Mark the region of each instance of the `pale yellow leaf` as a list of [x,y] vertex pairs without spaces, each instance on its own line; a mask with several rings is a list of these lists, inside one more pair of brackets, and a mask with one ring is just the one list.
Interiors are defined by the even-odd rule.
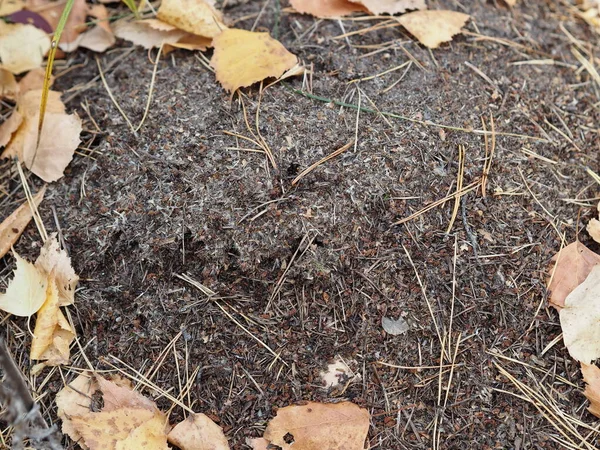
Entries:
[[115,446],[115,450],[170,450],[167,444],[166,425],[166,417],[159,413],[154,415],[151,419],[145,422],[138,427],[132,430],[126,438],[117,442]]
[[[0,224],[0,257],[3,257],[12,247],[17,241],[31,220],[32,218],[32,211],[27,201],[20,206]],[[33,197],[33,201],[36,206],[40,204],[44,196],[46,188],[44,187]]]
[[70,437],[73,441],[78,442],[81,438],[81,436],[71,422],[71,417],[87,414],[91,411],[92,395],[99,389],[93,377],[85,374],[81,374],[74,380],[66,386],[56,395],[57,415],[62,421],[62,432]]
[[223,21],[222,14],[206,1],[202,0],[163,0],[158,10],[157,16],[159,20],[170,24],[180,29],[199,36],[213,38],[227,28]]
[[346,16],[356,12],[367,12],[366,8],[362,5],[346,0],[290,0],[291,5],[298,13],[307,14],[320,18],[334,18]]
[[18,94],[19,90],[19,85],[16,80],[14,74],[9,71],[4,69],[0,69],[0,98],[15,100]]
[[187,35],[185,31],[174,28],[169,25],[169,29],[161,29],[157,28],[154,19],[149,20],[135,21],[129,21],[121,20],[115,23],[113,28],[115,36],[124,39],[148,49],[160,46],[164,44],[172,44],[177,42],[183,37]]
[[0,17],[6,16],[14,13],[19,11],[24,8],[25,2],[22,0],[2,0],[0,3]]
[[[344,402],[336,404],[327,404],[308,402],[308,404],[299,406],[294,405],[282,408],[277,411],[277,416],[270,421],[263,436],[273,445],[277,445],[284,450],[317,450],[330,449],[363,450],[370,423],[370,416],[367,410],[349,402]],[[293,437],[293,443],[289,444],[289,436]]]
[[419,10],[426,9],[427,7],[425,0],[349,0],[355,3],[363,5],[372,14],[378,15],[381,14],[396,14],[411,10]]
[[190,415],[186,420],[176,425],[169,433],[167,437],[169,443],[178,447],[182,450],[229,450],[230,448],[227,440],[220,426],[216,424],[205,414],[198,413]]
[[515,6],[517,1],[518,0],[504,0],[507,5],[511,6]]
[[595,265],[585,280],[570,293],[565,299],[564,306],[559,313],[561,326],[563,331],[563,340],[571,356],[578,361],[587,364],[600,357],[600,312],[600,265]]
[[248,86],[270,77],[279,77],[287,70],[295,66],[297,62],[297,57],[285,49],[283,45],[268,34],[236,29],[227,29],[213,39],[214,53],[211,64],[215,71],[217,79],[225,89],[233,93],[239,88]]
[[31,346],[31,353],[30,358],[33,360],[42,360],[46,361],[48,365],[58,365],[68,363],[70,354],[69,348],[71,343],[75,338],[75,334],[71,327],[59,308],[58,289],[52,276],[50,276],[47,289],[46,300],[38,312],[34,334]]
[[38,68],[42,65],[44,56],[50,47],[50,38],[41,30],[30,24],[10,24],[0,21],[0,67],[15,74],[19,74],[26,71]]
[[0,309],[14,315],[24,317],[28,317],[32,315],[40,309],[46,299],[46,291],[48,283],[47,275],[42,273],[31,263],[21,258],[18,254],[14,253],[16,261],[16,267],[13,278],[9,283],[6,292],[0,295]]
[[600,417],[600,370],[597,366],[581,363],[581,370],[583,378],[587,385],[583,393],[590,402],[590,406],[588,407],[588,411],[597,417]]
[[73,304],[74,300],[74,292],[79,279],[72,267],[71,259],[65,251],[61,249],[55,233],[53,233],[44,244],[34,265],[42,272],[47,274],[51,274],[56,283],[58,290],[58,306],[65,306]]
[[560,310],[564,305],[566,297],[579,285],[586,279],[594,266],[600,264],[600,255],[593,252],[586,247],[580,242],[576,241],[563,248],[553,259],[556,264],[553,270],[548,271],[551,276],[551,281],[548,287],[550,294],[549,300],[552,306]]
[[459,34],[470,17],[468,14],[446,10],[434,10],[417,11],[402,15],[397,19],[401,25],[405,28],[424,45],[430,48],[437,48],[441,43],[451,41],[454,35]]

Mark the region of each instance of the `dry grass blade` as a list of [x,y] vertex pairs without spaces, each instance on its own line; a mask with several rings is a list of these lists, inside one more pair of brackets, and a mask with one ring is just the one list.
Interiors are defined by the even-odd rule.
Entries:
[[462,195],[458,193],[462,191],[464,177],[465,163],[465,148],[463,145],[459,145],[459,168],[457,178],[457,184],[456,193],[454,197],[455,201],[451,218],[449,224],[447,228],[446,233],[450,233],[454,224],[456,218],[458,214],[459,209]]
[[314,163],[310,166],[301,172],[292,182],[292,186],[294,186],[303,178],[319,166],[324,163],[340,155],[341,154],[353,145],[354,141],[351,141],[346,144],[325,157],[318,161]]
[[[493,117],[490,112],[491,143],[491,147],[489,142],[488,135],[484,135],[485,149],[485,157],[481,181],[481,185],[482,197],[486,197],[486,189],[489,175],[491,168],[492,162],[495,152],[496,143],[495,126]],[[484,130],[486,130],[485,122],[482,117],[482,125]]]

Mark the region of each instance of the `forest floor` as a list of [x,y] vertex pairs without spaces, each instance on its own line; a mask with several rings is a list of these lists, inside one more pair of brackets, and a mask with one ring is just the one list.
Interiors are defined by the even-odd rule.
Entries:
[[[222,425],[233,449],[245,449],[246,438],[259,436],[277,408],[302,400],[348,399],[371,411],[369,441],[371,449],[563,448],[561,430],[537,409],[549,404],[597,430],[598,421],[587,412],[579,369],[561,342],[557,312],[547,306],[546,287],[550,258],[575,237],[596,250],[583,227],[596,213],[599,187],[585,168],[599,172],[599,86],[580,65],[571,48],[598,54],[598,36],[559,1],[522,2],[511,10],[499,1],[429,1],[430,9],[457,9],[473,16],[464,33],[436,50],[428,50],[396,27],[368,31],[378,21],[322,20],[277,9],[274,4],[255,1],[228,2],[225,12],[240,28],[270,31],[313,71],[312,77],[291,78],[260,92],[256,86],[231,99],[193,52],[175,51],[159,61],[150,113],[138,135],[133,135],[100,81],[94,53],[80,50],[66,61],[70,69],[56,79],[55,87],[85,121],[86,148],[72,162],[63,180],[50,186],[40,211],[48,229],[59,231],[81,278],[72,314],[82,348],[74,352],[71,366],[120,371],[135,379],[141,373],[159,389],[177,396],[193,377],[184,401]],[[154,66],[146,51],[123,42],[98,58],[114,97],[134,124],[142,119]],[[29,371],[27,320],[12,317],[4,322],[10,345],[25,373]],[[325,389],[319,374],[338,356],[357,374],[340,389]],[[33,388],[51,399],[70,375],[66,367],[30,377]],[[230,132],[250,136],[259,132],[273,152],[277,167]],[[382,318],[401,318],[409,324],[408,332],[391,336],[382,327]],[[350,147],[292,185],[294,178],[304,169],[348,143]],[[468,189],[456,205],[452,197],[423,213],[419,210],[454,193],[459,183]],[[39,252],[23,237],[15,250],[31,259]],[[5,216],[23,199],[13,195],[2,203]],[[56,420],[53,402],[41,398],[47,418]],[[494,125],[496,148],[479,131]],[[11,278],[11,258],[5,258],[2,277]],[[20,186],[18,175],[6,181],[9,192]],[[593,446],[599,433],[580,427]],[[404,68],[372,78],[411,60]],[[166,398],[157,396],[158,405],[172,406]],[[479,183],[490,167],[485,188]],[[518,382],[532,389],[519,391]],[[183,412],[176,406],[172,418]]]

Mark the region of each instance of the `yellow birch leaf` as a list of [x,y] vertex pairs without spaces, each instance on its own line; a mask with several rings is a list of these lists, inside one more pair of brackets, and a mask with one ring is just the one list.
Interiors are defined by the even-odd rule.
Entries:
[[214,53],[211,64],[215,71],[217,79],[225,89],[233,93],[239,88],[249,86],[264,79],[271,77],[279,77],[287,70],[296,65],[297,57],[288,51],[283,45],[268,34],[236,29],[227,29],[213,39]]
[[459,34],[470,17],[468,14],[446,10],[428,10],[423,11],[417,11],[402,15],[396,20],[424,45],[430,48],[437,48],[441,43],[451,41],[454,35]]
[[46,299],[46,293],[48,282],[47,275],[42,273],[31,263],[21,258],[18,254],[14,253],[16,261],[16,267],[13,278],[10,282],[5,293],[0,295],[0,309],[14,315],[24,317],[29,317],[38,311],[44,303]]
[[65,306],[73,304],[74,300],[74,292],[79,279],[72,267],[71,259],[65,251],[61,249],[55,233],[46,240],[34,265],[41,271],[48,274],[52,274],[58,289],[58,306]]
[[199,36],[213,38],[227,28],[223,21],[222,14],[206,1],[202,0],[163,0],[158,10],[157,16],[159,20],[170,24],[180,29]]
[[[167,420],[161,413],[157,413],[150,419],[131,431],[129,435],[124,439],[117,442],[115,446],[115,450],[169,450],[167,443],[166,424]],[[216,447],[209,447],[213,450],[220,450]]]
[[45,54],[50,48],[50,38],[41,30],[30,24],[10,24],[0,21],[0,67],[13,73],[17,74],[41,67]]
[[[25,202],[0,224],[0,257],[3,257],[12,247],[17,241],[31,220],[32,218],[32,213],[28,202]],[[37,207],[43,199],[46,188],[44,186],[33,198],[34,203]]]
[[91,408],[92,400],[92,395],[97,391],[98,387],[93,377],[86,374],[81,374],[59,392],[57,394],[55,399],[57,407],[57,415],[62,421],[62,432],[68,435],[72,440],[76,442],[80,440],[81,436],[71,422],[70,418],[76,416],[89,413]]

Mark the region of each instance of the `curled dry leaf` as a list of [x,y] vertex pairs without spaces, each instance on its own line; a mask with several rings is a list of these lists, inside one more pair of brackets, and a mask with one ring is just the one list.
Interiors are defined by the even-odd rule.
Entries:
[[216,424],[205,414],[197,413],[189,416],[182,422],[176,425],[169,433],[167,437],[169,443],[178,447],[182,450],[229,450],[230,448],[227,440],[221,428]]
[[[62,430],[74,440],[92,450],[142,449],[155,450],[167,450],[167,420],[164,414],[157,409],[154,403],[140,394],[99,376],[91,378],[85,375],[81,375],[57,394],[56,399],[58,410],[58,416],[63,420]],[[98,391],[102,393],[104,406],[100,412],[91,412],[91,396]]]
[[[0,224],[0,257],[3,257],[12,247],[17,241],[31,220],[32,218],[32,211],[27,201],[20,206]],[[44,187],[33,197],[33,201],[36,206],[39,206],[44,196],[46,188]]]
[[429,11],[416,11],[401,16],[397,19],[401,25],[405,28],[424,45],[430,48],[437,48],[441,43],[451,41],[454,35],[459,34],[470,17],[468,14],[446,10],[433,10]]
[[[350,402],[344,402],[336,404],[325,404],[313,402],[309,402],[305,405],[298,406],[294,405],[282,408],[277,411],[277,416],[270,421],[264,433],[264,438],[272,445],[278,446],[285,450],[315,450],[330,449],[363,450],[369,427],[370,419],[368,411]],[[293,444],[288,443],[290,434],[293,438]]]
[[[86,17],[89,11],[89,8],[85,0],[75,0],[61,36],[59,47],[64,51],[70,52],[77,48],[77,40],[79,35],[86,30]],[[53,30],[57,30],[56,29],[64,8],[64,3],[47,0],[27,0],[26,4],[26,8],[31,11],[38,13],[46,20]]]
[[600,357],[600,321],[600,265],[595,265],[583,283],[576,287],[565,299],[564,306],[559,313],[564,342],[571,356],[578,361],[587,364]]
[[15,74],[19,74],[23,72],[41,67],[45,54],[50,48],[50,40],[46,33],[29,24],[10,24],[0,21],[0,68],[7,70]]
[[347,0],[290,0],[291,6],[298,12],[304,14],[309,14],[318,18],[333,18],[346,16],[356,12],[367,12],[366,8],[361,4]]
[[600,417],[600,370],[597,366],[581,363],[581,370],[583,378],[587,385],[583,393],[590,402],[590,406],[588,407],[588,411],[597,417]]
[[227,29],[213,39],[214,53],[211,64],[215,71],[217,79],[226,90],[234,93],[238,88],[249,86],[270,77],[279,77],[287,70],[295,66],[297,62],[297,57],[285,49],[283,45],[268,34],[236,29]]
[[198,36],[213,38],[227,28],[223,21],[222,14],[217,10],[210,3],[203,0],[163,0],[158,10],[157,16],[159,20],[172,25],[179,29],[183,30]]
[[11,122],[11,129],[0,128],[0,138],[4,138],[8,134],[12,134],[2,155],[3,158],[18,157],[35,174],[47,182],[55,181],[62,177],[65,169],[71,161],[80,141],[79,137],[82,130],[81,121],[77,115],[70,115],[65,113],[64,105],[60,100],[60,93],[51,91],[49,93],[45,119],[41,137],[38,144],[38,129],[39,107],[42,90],[31,90],[20,96],[17,103],[16,113],[22,115],[22,120],[14,133],[8,133],[17,123]]
[[600,255],[593,252],[586,247],[580,242],[576,241],[563,248],[558,254],[553,257],[555,264],[554,268],[550,273],[550,277],[548,289],[550,292],[550,296],[549,300],[552,306],[559,310],[563,307],[567,296],[578,286],[585,280],[595,265],[600,264]]
[[403,13],[410,10],[419,10],[426,9],[427,7],[425,0],[349,0],[362,5],[372,14],[394,14]]
[[14,315],[24,317],[29,317],[38,311],[42,306],[46,299],[46,292],[48,284],[48,275],[42,273],[31,263],[20,257],[18,254],[14,253],[16,261],[16,267],[13,278],[9,283],[6,292],[0,295],[0,309]]

